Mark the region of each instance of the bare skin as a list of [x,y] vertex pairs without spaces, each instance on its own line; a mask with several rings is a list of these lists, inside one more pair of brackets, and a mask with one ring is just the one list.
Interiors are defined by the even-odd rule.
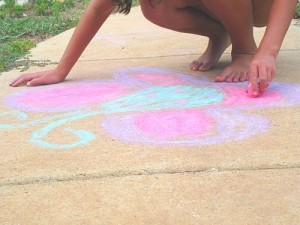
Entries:
[[[216,76],[216,81],[236,82],[250,80],[255,95],[260,91],[264,91],[271,82],[275,74],[275,63],[277,55],[292,18],[297,0],[229,0],[225,1],[219,0],[140,0],[141,8],[145,17],[152,22],[160,26],[177,31],[182,32],[205,36],[209,38],[209,43],[205,51],[202,56],[190,64],[191,70],[204,71],[208,70],[216,64],[227,47],[232,43],[232,61],[221,73]],[[82,17],[57,67],[52,70],[22,75],[9,84],[14,87],[25,83],[29,86],[41,85],[62,82],[66,77],[90,41],[114,9],[116,5],[112,0],[92,0],[86,11]],[[264,26],[267,25],[266,33],[258,47],[257,47],[253,37],[253,26]]]
[[[251,79],[251,84],[254,91],[254,95],[258,95],[259,91],[263,92],[271,82],[275,74],[275,60],[292,17],[293,11],[297,0],[288,0],[284,1],[276,0],[230,0],[226,1],[214,0],[175,0],[153,1],[150,5],[147,0],[140,0],[143,12],[146,18],[160,26],[177,31],[196,34],[208,37],[209,41],[207,48],[201,57],[195,60],[190,65],[191,69],[197,71],[206,71],[212,68],[216,64],[227,47],[232,43],[232,61],[221,73],[216,76],[215,81],[220,82],[241,82]],[[268,25],[264,38],[258,49],[254,40],[253,31],[254,26],[260,27]],[[276,36],[276,40],[272,41],[271,33]],[[278,31],[277,35],[274,30]]]
[[[260,4],[256,4],[258,0],[231,0],[231,2],[219,1],[217,4],[216,0],[209,1],[207,0],[202,2],[216,15],[219,21],[221,21],[231,38],[232,46],[232,61],[221,73],[217,75],[215,80],[219,82],[234,82],[245,81],[249,79],[249,68],[252,59],[257,50],[257,47],[253,35],[253,26],[257,26],[256,22],[260,22],[260,26],[265,26],[267,21],[270,9],[273,1],[271,0],[260,1]],[[259,19],[254,17],[256,11],[260,10],[258,16],[260,21],[256,21]]]
[[[257,49],[253,36],[254,16],[253,11],[257,10],[253,7],[256,6],[260,9],[260,13],[258,14],[260,25],[265,25],[268,17],[272,0],[267,0],[263,1],[259,4],[253,4],[254,0],[233,0],[229,1],[209,0],[184,0],[186,1],[176,0],[152,1],[151,6],[147,0],[141,1],[142,10],[146,18],[160,26],[178,31],[196,34],[209,37],[209,42],[207,48],[201,57],[195,60],[190,64],[190,68],[195,71],[206,71],[211,69],[219,60],[226,48],[232,43],[232,61],[221,73],[217,75],[215,80],[221,82],[234,82],[245,81],[249,79],[249,71],[250,63]],[[189,26],[189,31],[185,28]],[[160,11],[164,12],[163,15]],[[182,23],[186,23],[184,26]]]
[[226,49],[231,45],[231,41],[228,35],[225,36],[219,40],[215,40],[209,39],[208,45],[206,50],[205,51],[199,58],[195,60],[190,63],[190,69],[196,71],[207,71],[211,69],[215,64],[217,64],[220,58]]

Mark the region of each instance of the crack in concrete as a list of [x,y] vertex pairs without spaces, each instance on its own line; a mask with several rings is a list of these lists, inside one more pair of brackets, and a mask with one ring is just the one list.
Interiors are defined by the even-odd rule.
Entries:
[[147,170],[125,171],[118,171],[105,174],[79,174],[71,176],[55,177],[44,177],[32,179],[27,179],[18,181],[6,182],[0,183],[0,187],[9,187],[29,185],[42,184],[50,184],[63,182],[82,181],[88,181],[105,179],[134,177],[139,176],[144,176],[167,175],[181,174],[198,173],[226,172],[241,172],[258,171],[281,170],[287,170],[300,169],[300,164],[294,164],[292,165],[281,165],[254,167],[232,168],[208,167],[204,168],[192,169],[180,169],[174,170],[170,169],[160,170],[151,169]]

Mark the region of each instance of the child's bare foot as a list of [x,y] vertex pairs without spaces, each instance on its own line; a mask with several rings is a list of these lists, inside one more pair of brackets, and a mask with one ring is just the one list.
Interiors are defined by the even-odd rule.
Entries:
[[250,63],[253,57],[253,54],[232,54],[232,61],[220,74],[216,76],[215,81],[218,82],[243,82],[249,80],[249,69]]
[[227,34],[220,40],[215,40],[209,39],[209,42],[206,50],[198,59],[193,61],[190,65],[190,69],[196,71],[206,71],[208,70],[218,62],[221,56],[227,47],[230,46],[231,42],[229,37]]

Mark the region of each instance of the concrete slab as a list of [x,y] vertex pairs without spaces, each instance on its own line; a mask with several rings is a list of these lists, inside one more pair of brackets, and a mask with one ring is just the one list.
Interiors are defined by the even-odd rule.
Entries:
[[[69,112],[29,112],[2,105],[2,122],[0,160],[1,176],[0,183],[21,182],[43,179],[43,177],[59,177],[78,176],[89,174],[142,173],[150,171],[179,171],[208,170],[212,168],[252,168],[295,167],[299,166],[299,106],[292,106],[278,107],[272,103],[270,108],[260,109],[260,105],[249,104],[245,109],[238,110],[236,106],[229,112],[222,107],[209,109],[203,111],[218,110],[223,113],[227,113],[233,117],[231,121],[243,121],[250,117],[258,121],[250,121],[255,126],[241,123],[241,133],[238,127],[225,124],[230,130],[222,136],[222,132],[208,138],[192,135],[186,138],[179,138],[173,142],[167,138],[161,140],[154,132],[152,140],[128,136],[129,129],[134,129],[131,124],[123,125],[125,119],[131,120],[140,114],[134,112],[108,114],[99,112],[97,105],[93,105],[91,109],[78,110]],[[35,91],[54,90],[62,85],[30,89],[25,88],[17,89],[8,88],[2,81],[2,90],[9,96],[19,93],[27,93],[35,95]],[[65,130],[70,128],[87,131],[86,137],[82,137],[82,143],[78,142],[79,138]],[[186,108],[180,108],[174,112],[175,119],[184,115],[198,115],[196,111],[184,111]],[[217,112],[214,116],[216,126],[214,130],[222,126],[220,120],[224,117]],[[85,63],[89,69],[97,65]],[[73,84],[72,82],[65,82],[62,86]],[[159,63],[159,60],[152,60],[152,64]],[[257,130],[253,133],[249,132],[249,128]],[[3,101],[7,101],[7,96],[3,96]],[[294,76],[296,79],[297,71],[293,71]],[[15,104],[12,106],[17,108],[21,105]],[[18,115],[21,121],[15,121]],[[236,136],[241,140],[233,140]],[[111,78],[111,72],[106,73]],[[89,140],[89,134],[94,135]],[[209,145],[209,141],[216,143]],[[162,127],[162,132],[167,128]]]
[[[177,33],[154,26],[143,18],[137,6],[129,16],[115,15],[110,18],[86,50],[66,81],[60,84],[33,88],[22,87],[12,88],[8,86],[9,82],[21,73],[15,69],[0,76],[0,167],[1,209],[6,210],[2,220],[4,224],[17,224],[21,221],[34,221],[48,223],[92,223],[102,217],[106,224],[121,224],[136,223],[185,224],[197,224],[197,218],[206,224],[204,214],[209,224],[217,224],[228,216],[228,224],[278,224],[299,224],[299,193],[294,186],[299,182],[300,150],[300,84],[299,79],[300,27],[295,24],[291,26],[278,60],[278,70],[276,80],[262,98],[252,99],[245,96],[246,83],[234,84],[213,83],[214,76],[230,60],[229,49],[225,53],[217,67],[205,74],[188,70],[188,64],[205,49],[206,39],[190,35]],[[32,59],[58,61],[71,35],[71,30],[39,44],[32,52]],[[55,203],[63,196],[57,192],[70,193],[65,204],[69,207],[77,207],[73,201],[78,200],[86,207],[74,209],[76,213]],[[238,185],[238,193],[242,193],[246,206],[229,194],[232,182]],[[172,193],[160,195],[158,190],[151,190],[149,186],[156,180],[158,186],[166,190],[174,186],[179,187]],[[175,208],[177,194],[187,202],[180,208]],[[200,171],[246,171],[255,171],[242,173],[236,172],[204,174]],[[163,205],[171,198],[174,211],[166,211]],[[255,29],[256,40],[261,38],[264,29]],[[224,204],[214,209],[213,205],[221,196]],[[183,215],[191,209],[197,207],[195,219],[191,214]],[[23,204],[30,204],[26,215],[26,210],[17,212]],[[49,65],[45,68],[31,67],[30,72],[53,67]],[[97,207],[91,214],[80,215],[84,211]],[[130,216],[114,217],[123,210]],[[48,219],[40,220],[49,213],[56,215]],[[257,175],[257,170],[265,170],[266,175]],[[139,195],[129,202],[130,193]],[[203,192],[210,196],[198,201]],[[54,209],[47,206],[47,196],[52,204]],[[116,207],[114,197],[123,204]],[[142,211],[141,215],[135,212],[131,214],[132,210]],[[267,217],[259,217],[260,210]],[[147,204],[152,206],[151,211],[147,211]],[[137,189],[131,189],[131,185],[137,185]],[[117,197],[109,189],[119,193]],[[164,214],[172,215],[164,220]],[[286,213],[282,218],[279,211]],[[42,212],[32,213],[40,208]],[[128,191],[123,200],[123,193]],[[153,203],[148,198],[154,198]],[[183,206],[188,207],[182,211]]]
[[190,225],[208,224],[213,225],[250,225],[254,224],[269,225],[281,225],[285,224],[296,225],[300,224],[300,192],[299,187],[300,183],[300,169],[290,170],[277,170],[235,171],[166,174],[156,174],[145,176],[141,176],[89,178],[81,181],[71,180],[67,182],[47,181],[26,185],[1,187],[0,198],[0,224],[36,224],[40,225],[47,224],[96,224],[141,225],[145,224],[162,225],[179,225],[183,224]]

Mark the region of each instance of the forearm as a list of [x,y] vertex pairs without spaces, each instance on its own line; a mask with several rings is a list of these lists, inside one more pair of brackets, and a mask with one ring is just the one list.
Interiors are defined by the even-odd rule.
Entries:
[[258,51],[262,52],[266,52],[272,55],[276,58],[277,56],[285,36],[288,29],[293,16],[297,0],[274,0],[270,13],[269,19],[266,30],[265,34],[259,46]]
[[102,25],[109,16],[114,9],[115,5],[112,0],[93,0],[87,8],[76,28],[64,53],[57,67],[57,71],[58,70],[62,76],[66,77],[74,65],[77,61],[84,50]]

